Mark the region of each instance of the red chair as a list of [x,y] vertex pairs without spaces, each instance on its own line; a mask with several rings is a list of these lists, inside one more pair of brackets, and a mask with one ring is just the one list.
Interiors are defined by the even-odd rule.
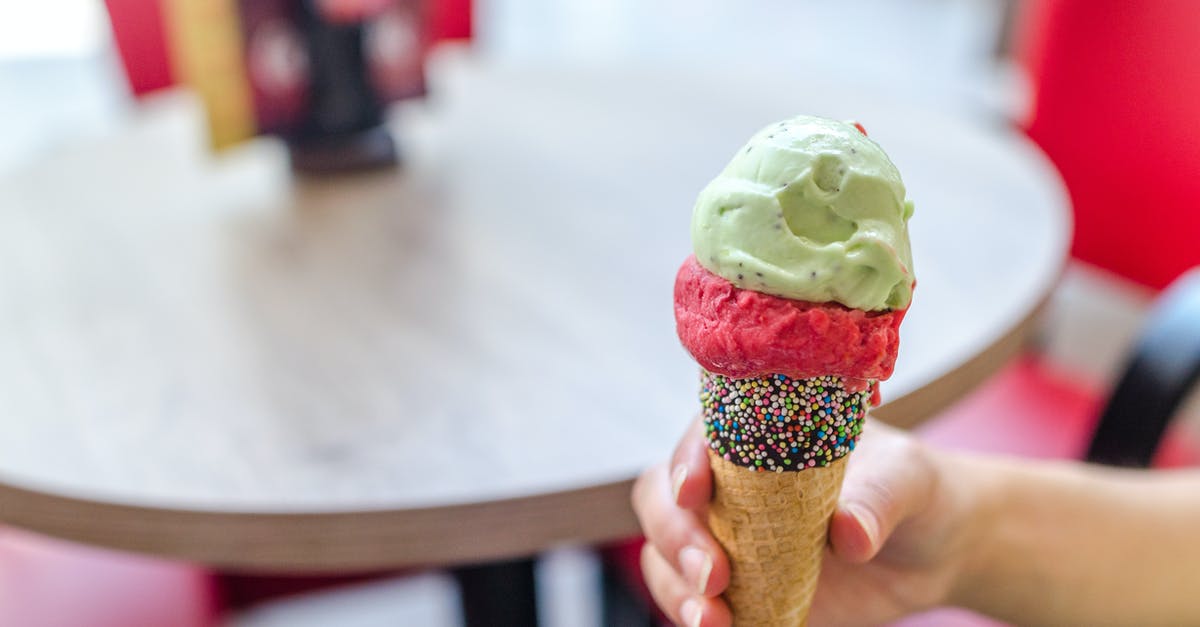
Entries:
[[220,609],[212,577],[201,569],[177,563],[139,557],[71,544],[7,528],[0,528],[0,625],[18,627],[213,627],[219,624]]
[[1191,0],[1132,0],[1100,3],[1093,0],[1025,0],[1018,17],[1014,46],[1018,58],[1032,79],[1033,107],[1024,127],[1060,170],[1075,207],[1075,235],[1072,251],[1075,257],[1159,290],[1190,268],[1200,264],[1200,248],[1193,242],[1200,229],[1200,177],[1194,175],[1200,164],[1200,49],[1200,4]]

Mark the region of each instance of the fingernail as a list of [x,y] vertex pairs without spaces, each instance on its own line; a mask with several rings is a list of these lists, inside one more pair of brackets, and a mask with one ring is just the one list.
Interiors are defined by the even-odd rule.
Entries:
[[706,552],[694,546],[686,546],[680,552],[679,559],[681,568],[689,579],[695,582],[697,592],[701,595],[705,595],[713,564],[711,556]]
[[874,516],[867,511],[863,507],[855,505],[849,505],[846,510],[857,520],[859,525],[867,535],[870,547],[874,549],[876,545],[878,532],[875,527]]
[[702,607],[697,599],[689,598],[682,603],[680,611],[680,616],[683,623],[689,627],[699,627],[703,617],[702,612]]
[[679,502],[679,497],[682,486],[687,477],[688,471],[686,466],[681,465],[676,467],[672,474],[672,485],[673,499],[677,505]]

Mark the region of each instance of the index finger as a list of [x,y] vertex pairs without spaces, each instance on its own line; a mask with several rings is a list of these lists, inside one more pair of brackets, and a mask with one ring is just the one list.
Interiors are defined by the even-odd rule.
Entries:
[[712,494],[712,477],[703,422],[698,419],[690,425],[673,453],[670,472],[674,497],[677,505],[683,509],[699,510],[708,504]]

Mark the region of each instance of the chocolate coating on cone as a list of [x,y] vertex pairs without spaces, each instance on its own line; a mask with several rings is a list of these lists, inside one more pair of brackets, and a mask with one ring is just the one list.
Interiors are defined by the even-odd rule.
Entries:
[[873,385],[857,391],[847,391],[840,377],[826,376],[804,379],[795,379],[782,375],[758,378],[734,379],[702,370],[701,402],[709,447],[713,453],[732,464],[758,471],[786,472],[826,466],[852,452],[860,436]]

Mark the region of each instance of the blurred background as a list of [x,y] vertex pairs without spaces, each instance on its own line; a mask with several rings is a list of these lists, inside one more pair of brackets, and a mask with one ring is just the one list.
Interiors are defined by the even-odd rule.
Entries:
[[[1072,456],[1125,362],[1130,346],[1158,293],[1200,261],[1199,233],[1200,160],[1200,4],[1183,0],[1116,3],[1061,0],[754,0],[365,0],[360,2],[263,0],[47,0],[0,2],[0,186],[71,153],[79,145],[103,145],[182,101],[204,117],[202,149],[214,160],[236,162],[250,150],[286,151],[292,174],[282,185],[321,186],[325,176],[406,167],[406,150],[437,138],[396,136],[396,120],[437,114],[463,65],[552,68],[557,72],[634,73],[670,84],[674,74],[748,75],[801,93],[808,85],[828,85],[984,127],[1026,134],[1046,152],[1065,182],[1075,221],[1070,260],[1038,322],[1036,338],[1013,364],[924,429],[928,438],[952,446],[1044,456]],[[462,619],[454,577],[433,570],[360,580],[217,583],[207,567],[86,548],[0,526],[0,625],[226,625],[230,627],[456,625]],[[635,544],[598,553],[585,546],[552,551],[536,564],[542,624],[590,627],[605,621],[603,577],[625,577],[636,604]],[[1165,464],[1191,464],[1193,448],[1178,442]],[[908,624],[967,624],[960,614],[941,614]],[[48,597],[83,614],[47,610]],[[1060,440],[1028,437],[1030,433],[1062,433]]]
[[[1015,4],[1001,0],[920,0],[899,6],[890,2],[861,0],[837,6],[821,2],[755,2],[742,5],[720,1],[643,3],[494,0],[474,3],[452,2],[442,24],[424,25],[426,38],[469,41],[472,52],[496,60],[620,67],[631,64],[663,70],[709,68],[719,71],[749,67],[766,72],[785,72],[798,78],[809,71],[898,94],[903,98],[981,116],[1020,115],[1029,91],[1005,50],[1006,25]],[[136,97],[185,80],[170,67],[171,46],[182,47],[181,41],[170,43],[162,3],[113,0],[118,32],[126,37],[129,58],[122,60],[105,3],[86,0],[52,0],[40,3],[7,3],[0,10],[0,56],[4,65],[4,167],[45,152],[60,142],[115,130],[136,111]],[[128,77],[123,61],[133,64]]]

